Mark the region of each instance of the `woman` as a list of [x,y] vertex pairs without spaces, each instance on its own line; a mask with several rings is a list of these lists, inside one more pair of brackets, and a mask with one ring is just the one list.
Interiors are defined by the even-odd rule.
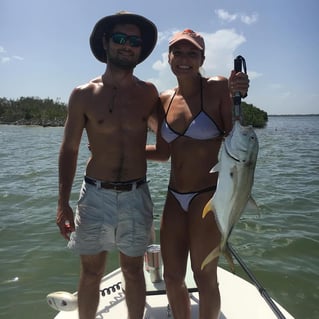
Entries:
[[[187,29],[174,35],[169,44],[169,51],[168,60],[172,71],[177,79],[178,87],[161,93],[161,99],[165,113],[165,117],[162,122],[156,145],[147,145],[148,159],[159,160],[167,159],[171,155],[171,169],[167,196],[162,217],[160,233],[160,239],[164,269],[164,276],[169,302],[175,319],[190,319],[190,303],[187,288],[184,281],[189,253],[195,280],[198,287],[200,300],[199,319],[213,319],[218,318],[220,309],[220,298],[217,280],[217,270],[218,258],[201,270],[201,263],[211,250],[219,244],[220,236],[213,214],[209,214],[203,220],[201,215],[204,207],[215,191],[218,177],[216,173],[208,173],[217,162],[218,153],[223,137],[229,133],[232,127],[232,103],[231,94],[239,90],[244,96],[248,88],[248,79],[245,74],[232,72],[229,81],[225,78],[220,76],[205,78],[201,76],[199,70],[205,59],[205,44],[202,36],[191,30]],[[165,148],[165,143],[170,145]]]

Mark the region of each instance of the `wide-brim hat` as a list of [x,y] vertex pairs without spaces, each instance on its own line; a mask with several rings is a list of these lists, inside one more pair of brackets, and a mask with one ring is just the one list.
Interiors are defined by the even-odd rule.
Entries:
[[110,32],[116,24],[133,24],[138,26],[141,31],[142,45],[140,57],[138,63],[139,63],[146,59],[150,54],[153,50],[156,44],[157,40],[157,29],[154,23],[142,16],[125,11],[121,11],[113,15],[107,16],[99,20],[94,27],[90,37],[90,46],[93,53],[96,58],[103,63],[107,63],[107,59],[105,50],[103,46],[103,38],[104,34]]

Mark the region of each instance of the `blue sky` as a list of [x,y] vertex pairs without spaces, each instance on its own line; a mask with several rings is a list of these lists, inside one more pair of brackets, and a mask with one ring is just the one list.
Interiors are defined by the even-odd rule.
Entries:
[[253,104],[271,114],[302,114],[319,113],[319,37],[318,0],[267,0],[263,1],[241,0],[164,0],[160,1],[148,0],[118,0],[114,1],[100,0],[0,0],[0,97],[14,99],[24,96],[31,96],[56,99],[66,102],[73,88],[103,73],[105,69],[105,65],[97,61],[90,51],[88,39],[95,23],[101,18],[121,10],[126,10],[146,16],[158,26],[159,40],[151,56],[136,68],[135,74],[141,79],[152,81],[160,91],[175,86],[176,82],[170,71],[167,61],[167,48],[168,40],[174,32],[189,28],[201,33],[206,40],[206,59],[203,70],[205,76],[222,75],[228,77],[233,66],[233,60],[238,54],[245,57],[251,82],[248,96],[245,101]]

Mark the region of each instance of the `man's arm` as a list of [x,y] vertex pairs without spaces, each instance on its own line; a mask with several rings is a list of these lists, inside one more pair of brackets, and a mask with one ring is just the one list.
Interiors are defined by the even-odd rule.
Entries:
[[81,96],[83,95],[79,87],[72,92],[69,102],[67,119],[65,124],[64,135],[59,155],[59,187],[58,204],[56,222],[63,237],[69,240],[69,233],[74,231],[74,218],[73,211],[70,206],[69,203],[71,191],[76,169],[79,147],[85,123],[85,119],[82,104],[82,100]]
[[148,160],[167,161],[170,156],[170,149],[169,144],[165,142],[161,136],[161,125],[165,115],[162,104],[159,98],[156,107],[150,117],[149,122],[149,126],[156,135],[156,145],[146,145],[146,156]]

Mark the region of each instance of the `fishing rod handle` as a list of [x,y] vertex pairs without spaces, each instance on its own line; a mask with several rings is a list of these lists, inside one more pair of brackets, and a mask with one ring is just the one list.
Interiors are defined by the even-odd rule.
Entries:
[[[242,118],[241,101],[242,96],[240,92],[235,92],[235,95],[233,96],[234,108],[234,116],[235,120],[240,120],[238,121],[242,122]],[[234,60],[234,69],[236,73],[241,72],[242,72],[242,66],[245,60],[242,56],[237,56]],[[246,70],[246,63],[245,65],[245,72]]]
[[234,60],[234,69],[236,72],[237,73],[242,71],[242,63],[244,59],[242,56],[237,56]]
[[[234,69],[236,73],[241,72],[242,72],[242,68],[244,68],[244,73],[247,74],[247,70],[245,58],[240,55],[234,59]],[[245,98],[248,95],[242,96],[240,92],[236,92],[235,95],[235,97]],[[241,101],[239,99],[238,101],[239,105]]]

